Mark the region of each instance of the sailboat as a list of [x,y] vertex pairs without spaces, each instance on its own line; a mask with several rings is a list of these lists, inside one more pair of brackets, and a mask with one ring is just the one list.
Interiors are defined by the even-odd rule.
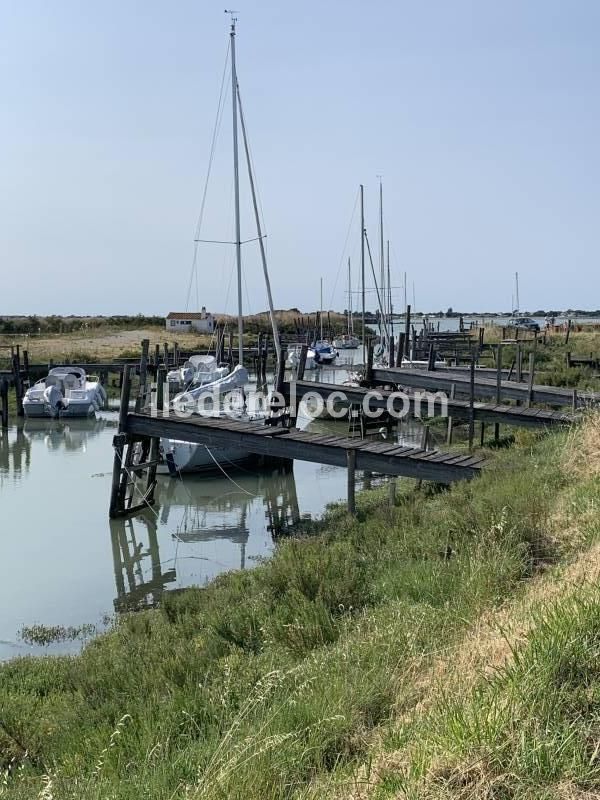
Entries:
[[[248,381],[248,372],[244,366],[243,327],[241,236],[238,137],[238,116],[242,134],[257,232],[268,299],[273,338],[279,363],[280,343],[270,286],[256,193],[236,68],[236,19],[232,14],[230,33],[233,162],[234,184],[235,237],[238,307],[238,364],[231,372],[207,383],[201,383],[174,397],[171,403],[172,410],[201,411],[203,416],[228,416],[264,426],[266,415],[265,411],[248,412],[244,387]],[[158,470],[175,475],[185,472],[212,471],[242,463],[253,458],[253,454],[242,447],[212,448],[200,444],[164,438],[160,441],[163,464]],[[210,396],[217,401],[210,413],[204,410],[205,400]]]
[[348,258],[348,301],[347,324],[347,333],[333,339],[333,346],[338,349],[357,349],[360,344],[360,340],[354,334],[354,325],[352,303],[351,276],[351,265],[350,258]]
[[312,349],[314,352],[314,360],[318,365],[323,364],[327,365],[333,363],[339,354],[335,348],[330,342],[324,339],[323,334],[323,280],[321,277],[320,282],[320,339],[312,343]]

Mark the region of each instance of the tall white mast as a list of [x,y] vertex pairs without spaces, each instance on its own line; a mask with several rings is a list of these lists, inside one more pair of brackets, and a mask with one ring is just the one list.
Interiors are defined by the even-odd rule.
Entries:
[[360,184],[360,197],[361,219],[361,288],[362,310],[362,342],[363,364],[366,363],[366,330],[365,291],[365,235],[364,212],[364,186]]
[[388,238],[387,243],[387,308],[388,318],[390,322],[390,331],[393,332],[392,307],[392,293],[391,284],[390,261],[390,242]]
[[235,237],[238,292],[238,333],[239,339],[238,356],[239,364],[243,365],[243,313],[242,290],[241,243],[240,216],[239,177],[238,146],[238,127],[237,116],[238,106],[235,49],[235,30],[236,18],[232,16],[230,33],[231,49],[232,95],[233,158],[234,174]]
[[518,272],[515,272],[515,276],[516,296],[516,310],[518,311],[520,310],[519,291],[519,281]]
[[352,301],[351,278],[351,262],[349,256],[348,261],[348,335],[351,335],[353,332],[353,318]]
[[320,336],[321,342],[323,339],[323,279],[321,276],[320,281]]
[[379,237],[380,273],[380,281],[381,295],[383,300],[382,305],[382,317],[380,329],[383,336],[387,330],[385,305],[386,307],[385,268],[384,246],[383,223],[383,197],[382,180],[380,176],[379,183]]
[[249,180],[254,208],[256,226],[267,293],[270,318],[278,364],[279,364],[281,348],[277,320],[275,314],[264,244],[264,239],[261,226],[253,173],[243,111],[242,103],[238,85],[237,95],[239,106],[240,120],[247,164]]

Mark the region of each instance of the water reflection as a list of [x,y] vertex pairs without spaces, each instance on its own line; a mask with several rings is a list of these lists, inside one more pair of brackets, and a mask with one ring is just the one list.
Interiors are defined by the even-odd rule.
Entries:
[[[228,478],[189,477],[185,480],[166,478],[157,485],[155,506],[140,516],[126,520],[112,520],[110,524],[112,548],[117,595],[113,605],[116,611],[146,608],[157,605],[168,584],[189,585],[181,565],[187,560],[204,561],[207,571],[201,583],[208,581],[213,566],[242,569],[247,566],[247,544],[260,519],[269,536],[269,547],[273,539],[291,531],[301,520],[294,472],[290,462],[270,471],[234,473]],[[223,546],[230,546],[229,563],[215,562],[204,545],[214,544],[220,554]],[[162,560],[159,545],[159,530],[169,532],[161,541],[164,552]],[[237,558],[231,550],[231,544],[236,546]]]

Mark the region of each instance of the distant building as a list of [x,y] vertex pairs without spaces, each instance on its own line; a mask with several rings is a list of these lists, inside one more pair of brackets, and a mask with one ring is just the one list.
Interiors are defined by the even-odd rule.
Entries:
[[215,322],[214,316],[208,312],[204,306],[200,312],[170,312],[166,318],[166,330],[172,332],[186,332],[195,331],[203,333],[210,333],[214,332]]

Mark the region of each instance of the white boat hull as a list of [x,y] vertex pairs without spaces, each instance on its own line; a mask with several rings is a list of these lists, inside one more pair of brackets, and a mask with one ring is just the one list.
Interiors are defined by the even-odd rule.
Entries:
[[69,402],[66,408],[54,409],[42,401],[27,401],[23,400],[23,407],[25,416],[29,418],[86,418],[94,415],[101,408],[95,404],[88,401],[82,402]]
[[222,469],[226,472],[232,467],[247,462],[256,456],[249,451],[238,447],[216,448],[208,448],[202,445],[181,441],[162,439],[161,444],[163,455],[163,463],[156,469],[159,474],[169,474],[175,476],[181,473],[208,472],[218,472]]

